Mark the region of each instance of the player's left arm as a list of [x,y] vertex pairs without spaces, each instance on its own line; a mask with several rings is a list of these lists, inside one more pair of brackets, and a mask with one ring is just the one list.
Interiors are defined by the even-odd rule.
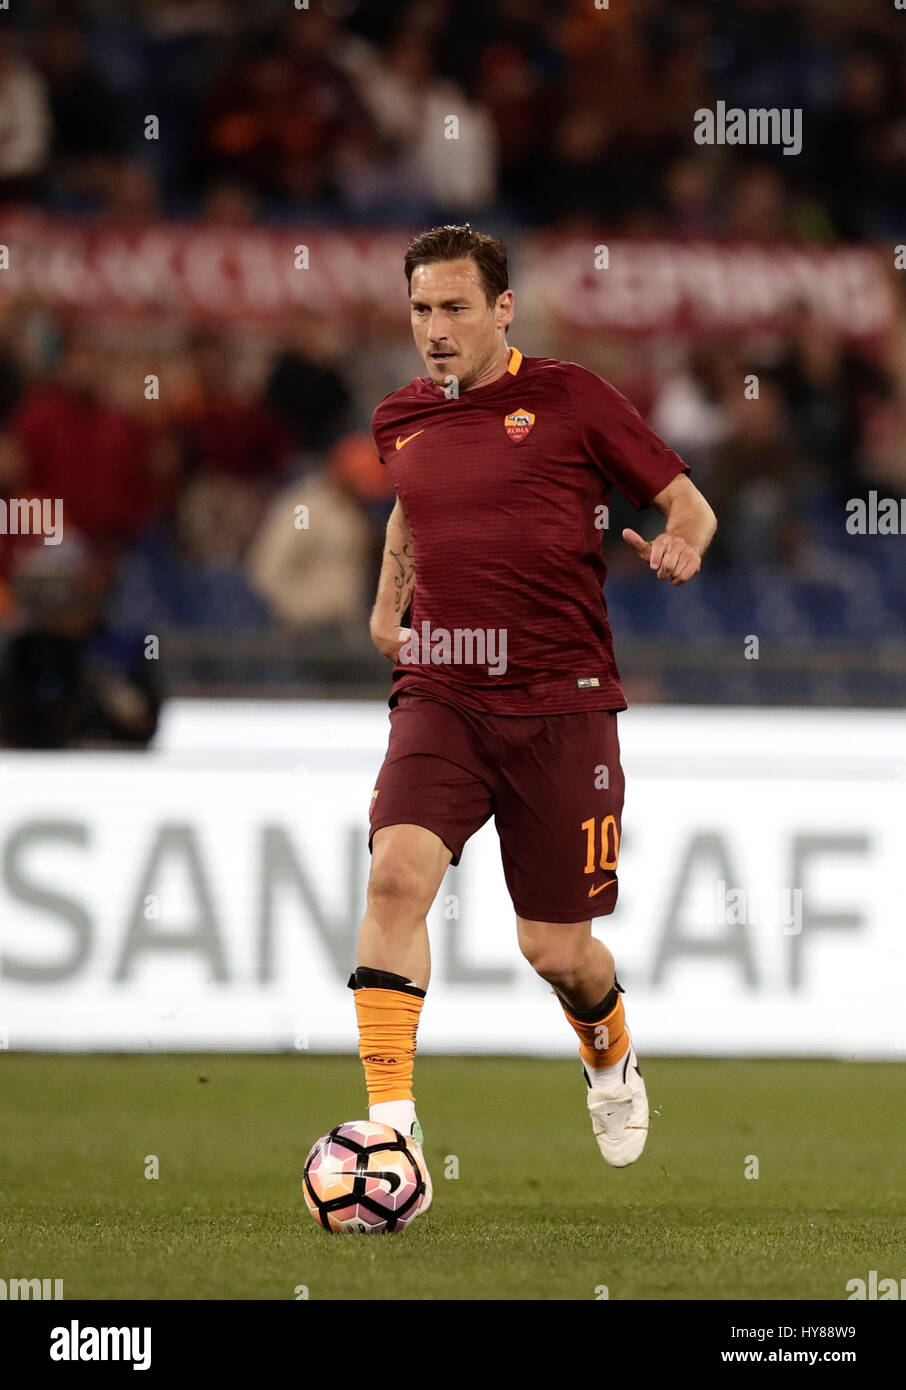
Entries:
[[700,570],[702,557],[715,534],[717,522],[713,508],[685,474],[676,477],[650,502],[666,519],[666,529],[650,543],[628,527],[622,531],[623,538],[656,573],[659,580],[670,579],[675,586],[685,583]]

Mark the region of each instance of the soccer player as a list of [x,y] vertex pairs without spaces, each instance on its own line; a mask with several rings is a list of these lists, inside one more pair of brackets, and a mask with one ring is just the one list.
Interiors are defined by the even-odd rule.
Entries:
[[[591,934],[591,920],[615,909],[623,791],[616,717],[626,706],[613,653],[603,588],[602,532],[612,487],[639,509],[653,505],[665,519],[664,531],[650,543],[628,528],[621,534],[657,579],[681,586],[696,574],[717,526],[712,509],[687,476],[688,468],[646,425],[630,402],[607,382],[575,363],[522,355],[506,338],[515,311],[504,244],[467,226],[428,230],[411,240],[405,259],[413,335],[428,374],[382,399],[372,416],[373,437],[396,490],[370,628],[376,647],[394,662],[389,745],[371,800],[369,845],[372,862],[355,972],[351,975],[371,1117],[422,1143],[412,1087],[417,1027],[431,972],[426,916],[449,864],[458,864],[466,842],[493,814],[522,953],[554,992],[578,1040],[594,1134],[606,1162],[620,1168],[638,1159],[647,1138],[648,1102],[609,948]],[[400,627],[411,600],[411,628]]]

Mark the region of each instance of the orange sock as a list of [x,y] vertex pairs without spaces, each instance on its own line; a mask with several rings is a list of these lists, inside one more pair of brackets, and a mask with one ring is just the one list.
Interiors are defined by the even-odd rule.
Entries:
[[[585,1065],[595,1071],[615,1065],[623,1059],[629,1047],[629,1036],[625,1029],[625,1013],[621,995],[616,986],[602,1003],[601,1010],[581,1011],[582,1017],[576,1017],[558,994],[567,1020],[579,1038],[579,1053]],[[612,997],[616,993],[616,1002],[612,1004]]]
[[424,999],[413,993],[390,988],[372,987],[358,987],[355,991],[355,1004],[359,1030],[359,1053],[363,1062],[370,1106],[390,1101],[414,1100],[412,1088],[417,1029]]

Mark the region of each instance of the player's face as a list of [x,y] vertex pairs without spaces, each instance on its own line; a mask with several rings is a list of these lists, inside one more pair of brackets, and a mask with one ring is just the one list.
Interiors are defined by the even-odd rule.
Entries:
[[442,385],[452,376],[457,378],[460,392],[467,389],[491,370],[497,357],[505,364],[505,329],[513,314],[513,294],[508,289],[489,306],[478,265],[470,258],[417,266],[412,275],[410,296],[411,318],[415,342],[432,380]]

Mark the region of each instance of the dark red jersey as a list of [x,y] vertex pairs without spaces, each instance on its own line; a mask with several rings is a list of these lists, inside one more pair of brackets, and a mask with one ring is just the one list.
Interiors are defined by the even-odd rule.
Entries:
[[411,617],[414,641],[395,665],[391,706],[399,690],[411,687],[453,703],[498,714],[525,715],[625,709],[603,592],[606,571],[601,543],[612,487],[641,509],[687,467],[651,430],[628,400],[606,381],[577,364],[544,358],[525,358],[512,347],[507,373],[489,384],[450,398],[426,376],[383,398],[373,414],[372,427],[378,454],[388,467],[412,535],[416,574]]

